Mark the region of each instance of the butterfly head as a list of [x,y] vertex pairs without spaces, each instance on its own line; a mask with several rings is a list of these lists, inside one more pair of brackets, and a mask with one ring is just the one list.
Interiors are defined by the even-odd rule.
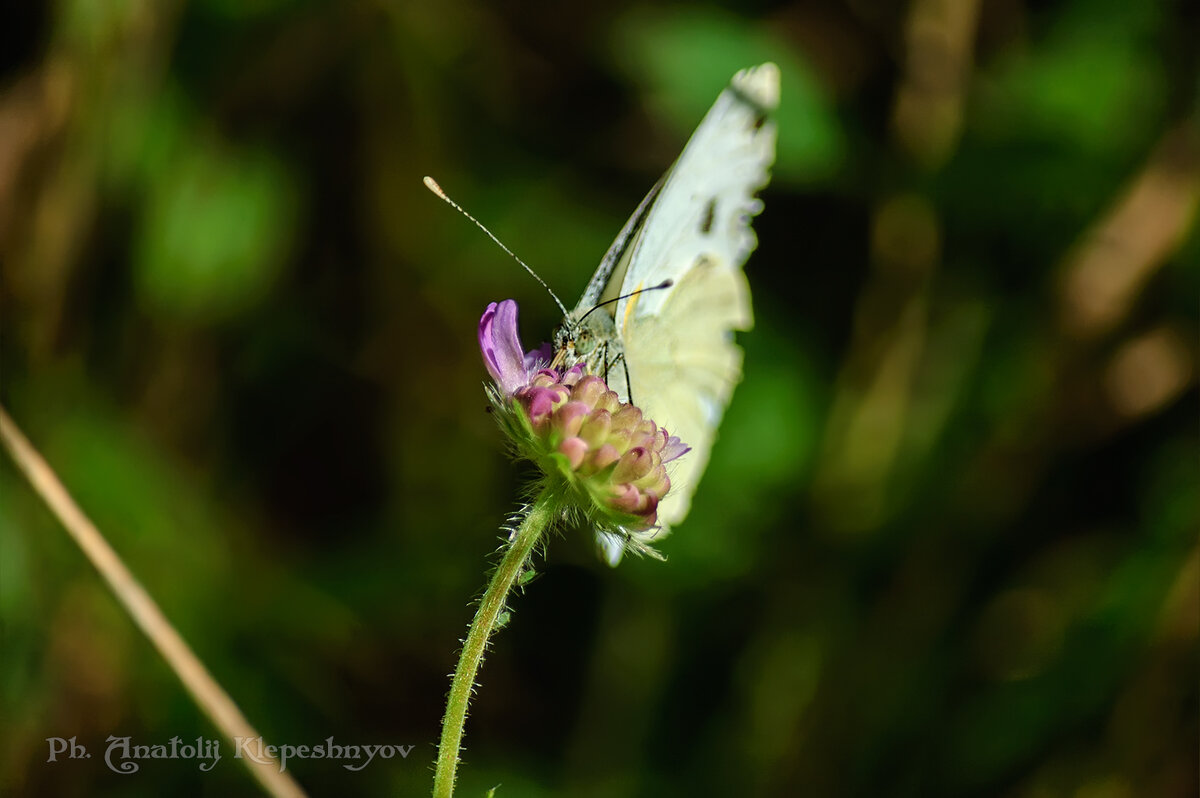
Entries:
[[555,366],[568,367],[582,363],[591,374],[601,371],[600,360],[616,346],[616,336],[613,318],[607,308],[600,308],[600,312],[580,314],[578,311],[568,314],[554,332],[552,340]]

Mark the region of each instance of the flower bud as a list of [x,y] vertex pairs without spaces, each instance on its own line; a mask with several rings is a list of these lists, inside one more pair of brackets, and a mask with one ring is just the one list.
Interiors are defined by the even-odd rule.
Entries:
[[652,455],[645,446],[636,446],[629,449],[621,458],[612,474],[612,480],[616,483],[632,483],[648,475],[654,464]]

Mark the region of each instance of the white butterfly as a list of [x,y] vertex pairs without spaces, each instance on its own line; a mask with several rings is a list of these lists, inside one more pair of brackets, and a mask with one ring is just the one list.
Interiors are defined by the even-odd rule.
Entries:
[[[749,222],[763,207],[754,194],[767,184],[775,150],[776,128],[770,117],[779,100],[779,69],[771,62],[737,72],[698,127],[679,158],[643,200],[607,252],[577,305],[555,333],[555,364],[584,363],[590,372],[604,376],[611,389],[692,448],[671,475],[672,487],[657,510],[662,534],[687,516],[693,494],[707,464],[718,425],[741,373],[742,351],[734,342],[732,332],[753,326],[749,289],[742,267],[757,241]],[[621,557],[625,541],[605,534],[600,539],[612,563]]]

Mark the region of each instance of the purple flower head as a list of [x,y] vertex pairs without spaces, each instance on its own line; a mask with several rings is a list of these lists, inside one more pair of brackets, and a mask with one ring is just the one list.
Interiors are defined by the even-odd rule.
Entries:
[[666,465],[686,453],[690,448],[643,416],[639,408],[621,401],[599,376],[585,375],[581,364],[563,372],[543,368],[512,396],[511,403],[522,410],[531,437],[530,458],[558,471],[590,501],[592,516],[601,522],[606,518],[627,533],[648,532],[657,525],[657,505],[671,487]]
[[625,549],[656,555],[650,543],[658,527],[657,508],[672,486],[667,466],[690,450],[688,446],[644,416],[639,408],[620,400],[601,377],[587,373],[583,363],[564,369],[548,368],[552,353],[548,344],[538,350],[523,352],[517,331],[517,304],[511,300],[490,304],[479,322],[479,340],[484,362],[498,389],[491,394],[499,422],[521,456],[537,464],[546,479],[560,483],[569,504],[594,523],[597,537],[610,562],[615,565]]
[[499,303],[490,303],[481,318],[478,331],[479,344],[486,368],[504,395],[509,396],[527,384],[540,366],[550,362],[550,344],[545,344],[537,350],[524,353],[519,338],[517,324],[517,303],[513,300],[505,300]]

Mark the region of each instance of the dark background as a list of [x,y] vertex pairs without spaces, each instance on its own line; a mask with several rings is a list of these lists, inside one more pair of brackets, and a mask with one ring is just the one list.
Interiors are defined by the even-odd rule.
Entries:
[[[0,397],[258,729],[276,742],[415,744],[413,754],[350,774],[336,763],[297,760],[288,767],[313,795],[427,795],[447,680],[504,520],[529,473],[507,462],[484,398],[475,326],[488,301],[517,298],[526,343],[546,338],[557,320],[553,303],[517,265],[420,185],[429,173],[571,301],[613,236],[737,68],[775,59],[783,73],[778,160],[749,266],[758,326],[742,337],[746,366],[689,520],[661,545],[669,560],[602,565],[579,529],[559,534],[486,664],[468,728],[460,794],[610,796],[1195,796],[1200,572],[1196,376],[1200,284],[1197,6],[1183,1],[1027,0],[682,4],[480,2],[61,2],[10,7],[0,32]],[[0,467],[0,788],[12,795],[252,794],[257,787],[229,755],[208,775],[186,762],[149,762],[134,776],[113,775],[99,760],[47,763],[47,736],[74,736],[98,753],[110,733],[147,743],[216,734],[8,461]]]

